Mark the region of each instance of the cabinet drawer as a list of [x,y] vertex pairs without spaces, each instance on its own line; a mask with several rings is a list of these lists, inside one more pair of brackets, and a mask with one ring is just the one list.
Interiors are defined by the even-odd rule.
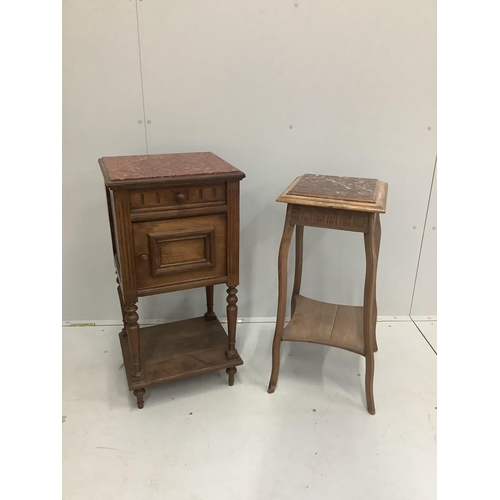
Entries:
[[130,201],[130,207],[133,212],[158,209],[187,207],[216,205],[225,203],[226,199],[226,188],[225,183],[211,185],[186,186],[158,189],[131,190],[129,193]]
[[134,248],[137,274],[137,284],[139,291],[154,287],[180,284],[223,277],[227,276],[226,252],[227,218],[225,213],[205,216],[133,223]]

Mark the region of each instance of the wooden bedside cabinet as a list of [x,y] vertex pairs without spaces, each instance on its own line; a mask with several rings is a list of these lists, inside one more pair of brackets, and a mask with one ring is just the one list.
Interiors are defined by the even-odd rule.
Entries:
[[[229,385],[233,385],[237,366],[243,364],[235,346],[237,310],[237,286],[239,282],[239,183],[246,175],[214,154],[207,152],[135,156],[104,157],[99,160],[105,183],[119,298],[122,311],[124,327],[119,336],[130,390],[134,392],[139,409],[144,405],[143,397],[147,386],[226,368],[229,378]],[[137,309],[138,297],[193,288],[206,286],[207,310],[203,317],[143,328],[139,328]],[[227,304],[228,336],[213,311],[213,285],[227,283]]]

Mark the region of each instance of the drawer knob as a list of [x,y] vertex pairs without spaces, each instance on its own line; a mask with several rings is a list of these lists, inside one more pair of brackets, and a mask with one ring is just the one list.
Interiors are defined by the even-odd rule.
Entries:
[[142,254],[140,257],[143,261],[147,261],[148,260],[148,256],[147,254]]
[[177,200],[182,201],[185,199],[185,195],[181,193],[180,192],[177,196]]

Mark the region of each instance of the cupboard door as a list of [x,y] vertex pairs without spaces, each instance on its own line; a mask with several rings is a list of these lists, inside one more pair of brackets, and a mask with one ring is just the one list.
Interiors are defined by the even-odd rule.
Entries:
[[193,282],[220,278],[222,282],[227,275],[226,252],[226,214],[216,214],[212,215],[146,222],[133,224],[134,243],[137,274],[137,283],[139,291],[146,291],[150,288],[177,285],[193,285]]

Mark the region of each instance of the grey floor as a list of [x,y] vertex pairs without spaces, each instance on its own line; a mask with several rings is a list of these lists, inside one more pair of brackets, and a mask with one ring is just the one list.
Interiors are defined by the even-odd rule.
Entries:
[[341,350],[313,344],[283,343],[281,372],[276,392],[270,396],[266,391],[270,371],[273,324],[250,323],[238,325],[237,347],[246,364],[239,368],[234,387],[228,387],[225,371],[166,384],[147,390],[144,410],[138,410],[134,398],[127,388],[116,327],[63,328],[63,500],[135,499],[210,500],[334,499],[347,500],[428,500],[436,498],[436,321],[398,321],[377,323],[378,350],[376,354],[375,385],[376,416],[369,415],[365,409],[364,388],[364,360],[360,356]]

